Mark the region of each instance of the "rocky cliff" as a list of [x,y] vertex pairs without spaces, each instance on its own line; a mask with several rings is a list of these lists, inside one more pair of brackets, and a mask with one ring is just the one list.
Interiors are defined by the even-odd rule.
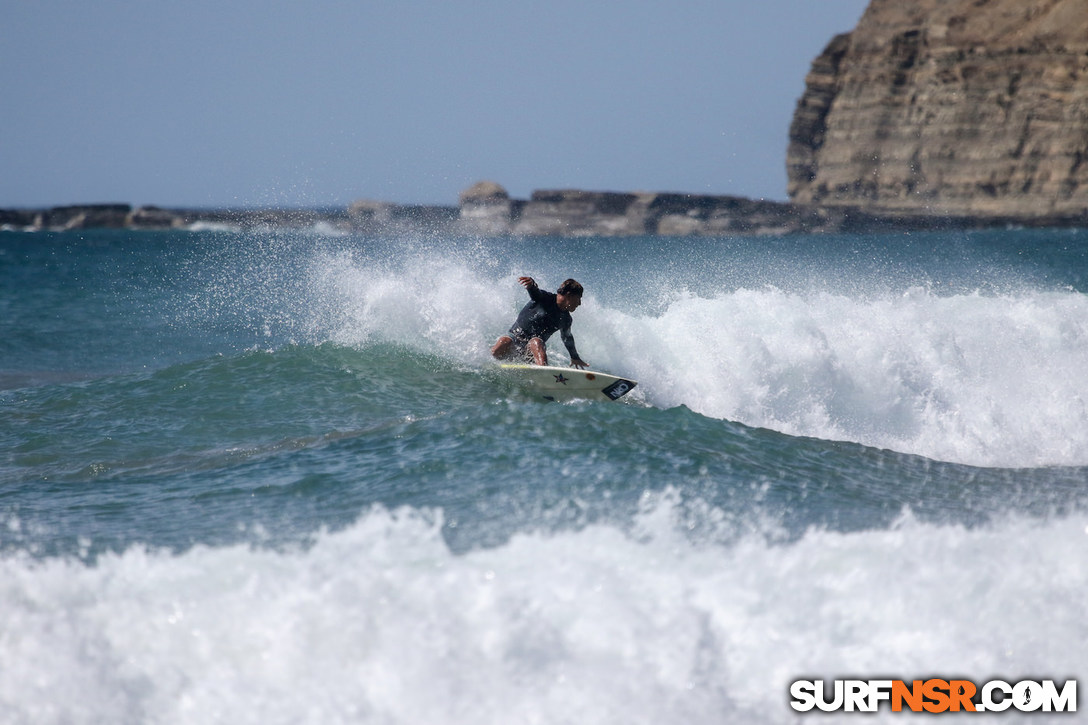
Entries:
[[853,32],[834,38],[813,64],[791,126],[787,160],[790,198],[798,204],[857,207],[876,214],[994,218],[1040,223],[1088,221],[1088,0],[872,0]]

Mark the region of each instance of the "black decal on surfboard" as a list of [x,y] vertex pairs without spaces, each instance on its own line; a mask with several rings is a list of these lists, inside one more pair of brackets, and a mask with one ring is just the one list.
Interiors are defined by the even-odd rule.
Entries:
[[564,385],[568,382],[569,378],[567,378],[561,373],[557,375],[552,375],[555,379],[556,383],[564,384]]
[[619,399],[635,387],[636,383],[628,380],[620,379],[603,389],[602,393],[613,400]]

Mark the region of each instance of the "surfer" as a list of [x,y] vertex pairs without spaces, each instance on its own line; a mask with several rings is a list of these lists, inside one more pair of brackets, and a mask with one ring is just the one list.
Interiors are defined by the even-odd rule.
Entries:
[[492,348],[491,353],[497,359],[520,355],[541,366],[549,365],[545,342],[557,329],[570,356],[572,367],[583,369],[588,366],[578,355],[571,329],[572,319],[571,314],[581,303],[583,288],[581,284],[570,278],[561,284],[555,293],[541,290],[532,277],[520,277],[519,282],[526,288],[531,299],[520,312],[509,333],[500,337]]

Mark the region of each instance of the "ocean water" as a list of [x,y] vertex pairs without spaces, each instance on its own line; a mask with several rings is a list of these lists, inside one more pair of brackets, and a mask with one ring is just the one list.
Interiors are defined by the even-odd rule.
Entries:
[[[975,681],[1084,678],[1088,663],[1088,230],[1046,230],[704,239],[383,239],[326,233],[180,231],[0,232],[0,723],[773,723],[806,720],[789,707],[789,684],[796,679],[962,677]],[[487,351],[526,299],[515,279],[525,273],[549,290],[573,276],[588,290],[573,324],[580,351],[592,366],[640,381],[621,403],[548,404],[529,399],[496,375]],[[885,711],[869,722],[914,718]],[[552,360],[567,359],[556,338]]]

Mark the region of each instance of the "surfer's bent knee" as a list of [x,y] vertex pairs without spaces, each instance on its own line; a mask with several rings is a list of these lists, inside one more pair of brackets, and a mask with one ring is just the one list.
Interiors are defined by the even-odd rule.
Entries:
[[507,357],[510,355],[514,342],[513,338],[507,334],[499,337],[491,351],[492,356],[499,359]]
[[545,343],[543,339],[536,335],[528,341],[527,348],[531,352],[534,362],[539,365],[547,365],[548,361]]

